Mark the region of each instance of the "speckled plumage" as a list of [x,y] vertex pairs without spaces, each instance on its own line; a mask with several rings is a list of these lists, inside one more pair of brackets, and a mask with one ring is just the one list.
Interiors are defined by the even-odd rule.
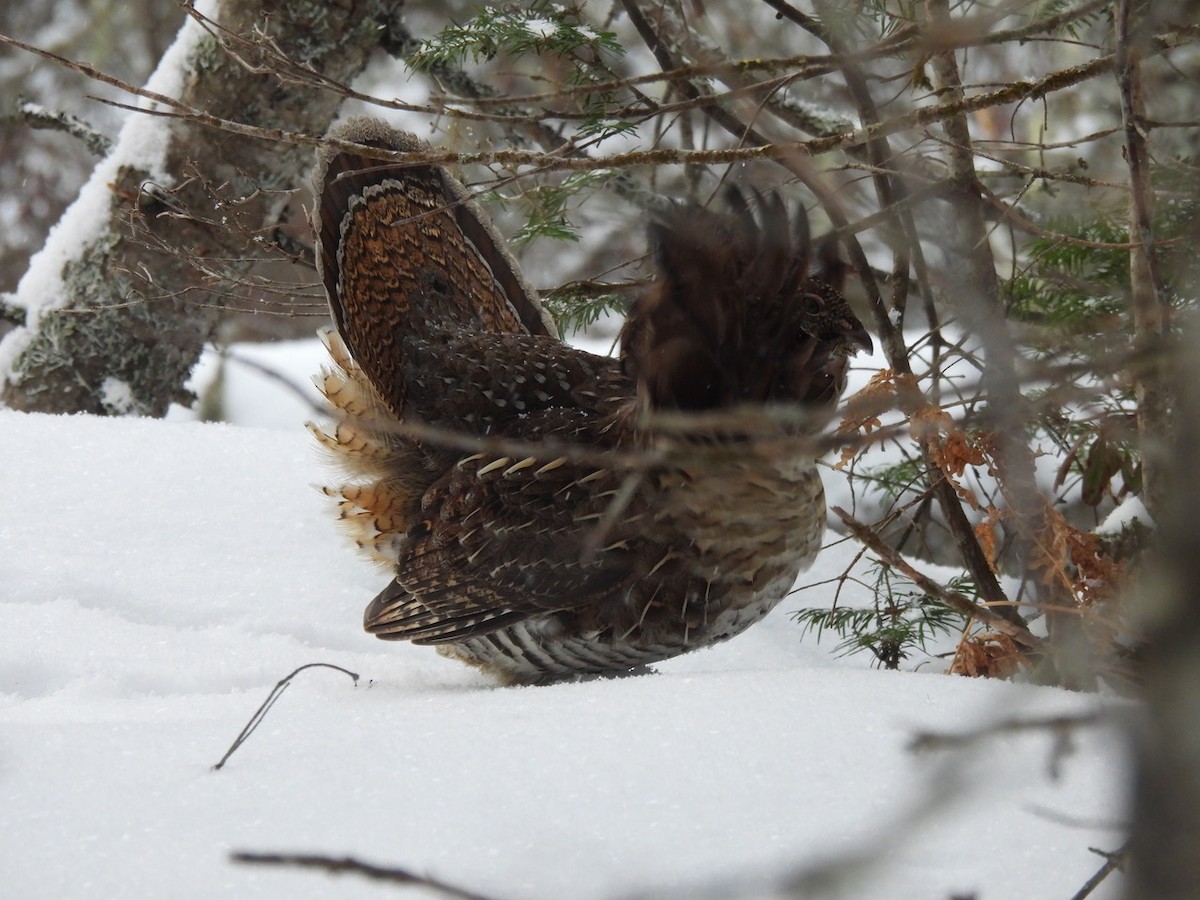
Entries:
[[[380,637],[429,644],[510,684],[625,671],[733,636],[773,609],[816,554],[824,525],[824,492],[802,429],[771,425],[766,436],[733,426],[689,428],[690,414],[790,403],[827,415],[843,389],[847,357],[870,341],[834,286],[809,278],[807,220],[791,221],[775,196],[749,203],[734,192],[726,214],[681,204],[651,226],[660,274],[628,317],[619,359],[597,356],[561,344],[502,241],[459,183],[438,167],[390,165],[349,153],[326,153],[316,174],[318,261],[338,332],[327,337],[334,365],[318,379],[337,416],[332,427],[314,432],[348,472],[347,483],[327,489],[360,548],[393,571],[394,579],[366,608],[365,628]],[[361,119],[342,127],[338,137],[406,151],[422,146],[411,137]],[[682,412],[684,428],[655,419],[662,412]]]

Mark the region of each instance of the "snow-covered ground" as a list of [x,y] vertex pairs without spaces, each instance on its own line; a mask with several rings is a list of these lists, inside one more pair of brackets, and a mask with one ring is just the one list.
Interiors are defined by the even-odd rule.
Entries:
[[[1056,780],[1049,775],[1053,740],[1040,733],[992,738],[979,750],[913,755],[906,747],[917,731],[967,731],[1006,717],[1087,712],[1104,701],[1050,689],[942,676],[935,664],[911,673],[872,670],[864,657],[838,660],[788,618],[789,607],[828,600],[827,589],[807,590],[735,641],[660,665],[655,676],[503,690],[430,649],[377,641],[359,630],[361,608],[386,579],[349,551],[314,485],[325,479],[324,463],[302,430],[0,413],[0,896],[16,898],[285,897],[395,896],[400,889],[343,876],[232,864],[234,850],[328,853],[410,868],[500,898],[688,897],[750,877],[742,896],[769,896],[766,879],[858,853],[871,864],[833,896],[905,898],[1068,898],[1102,862],[1087,848],[1119,845],[1125,775],[1121,736],[1110,727],[1081,731]],[[222,771],[211,769],[275,682],[309,662],[333,663],[361,674],[359,685],[327,668],[302,673]],[[829,549],[802,584],[839,575],[855,550],[846,544]],[[1093,896],[1115,896],[1116,879]]]

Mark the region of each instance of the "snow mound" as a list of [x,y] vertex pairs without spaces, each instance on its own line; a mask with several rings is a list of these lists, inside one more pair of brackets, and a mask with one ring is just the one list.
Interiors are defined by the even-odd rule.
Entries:
[[[860,851],[876,863],[840,896],[1024,898],[1071,895],[1102,862],[1087,847],[1116,847],[1125,761],[1110,728],[1080,732],[1057,780],[1048,775],[1052,739],[1038,734],[993,738],[979,750],[913,755],[905,748],[918,730],[960,731],[1007,716],[1086,713],[1102,701],[1050,689],[869,669],[865,660],[834,660],[789,618],[787,604],[737,640],[661,665],[658,675],[543,687],[499,689],[427,648],[380,642],[359,631],[360,610],[384,580],[346,548],[314,483],[324,481],[323,464],[304,433],[219,425],[0,413],[0,772],[0,864],[5,896],[26,898],[397,897],[395,889],[359,879],[233,864],[232,850],[329,853],[400,866],[504,898],[605,898],[631,894],[689,897],[706,886],[752,879],[740,896],[766,896],[765,879]],[[306,671],[286,691],[260,728],[219,773],[211,769],[277,680],[310,661],[333,663],[361,674],[359,685],[326,668]],[[829,551],[805,581],[837,576],[855,550],[846,543]],[[1092,896],[1115,896],[1115,882]]]

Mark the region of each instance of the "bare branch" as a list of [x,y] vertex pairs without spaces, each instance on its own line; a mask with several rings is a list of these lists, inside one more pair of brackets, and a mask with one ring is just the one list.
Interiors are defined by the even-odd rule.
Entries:
[[1130,848],[1130,842],[1128,841],[1116,850],[1109,852],[1101,851],[1095,848],[1089,848],[1090,851],[1105,858],[1105,862],[1069,900],[1086,900],[1113,872],[1122,868],[1128,859]]
[[289,854],[236,851],[229,855],[233,862],[255,865],[311,869],[316,869],[332,874],[352,873],[371,879],[388,883],[424,887],[440,895],[461,900],[496,900],[491,897],[461,888],[429,876],[422,876],[401,868],[371,864],[349,857],[334,857],[316,854]]
[[[808,156],[865,145],[873,139],[978,110],[1044,96],[1112,71],[1113,55],[1107,55],[1083,64],[1056,71],[1034,81],[1017,81],[1001,89],[968,97],[959,101],[922,107],[867,127],[826,137],[713,150],[687,150],[668,148],[646,151],[632,151],[585,159],[555,154],[513,149],[470,152],[434,151],[404,154],[346,141],[330,140],[318,134],[250,125],[207,113],[193,106],[137,87],[104,74],[88,64],[73,62],[0,34],[0,42],[33,52],[130,93],[163,104],[164,109],[138,109],[142,114],[181,119],[221,131],[269,142],[311,147],[324,146],[402,165],[469,165],[474,164],[536,167],[540,171],[589,171],[602,168],[628,168],[642,166],[705,164],[729,164],[754,160],[785,161],[798,155]],[[739,126],[730,123],[735,133]]]
[[1042,650],[1044,642],[1025,627],[1000,614],[991,605],[975,603],[960,593],[948,590],[937,582],[917,570],[896,551],[888,545],[868,526],[856,519],[840,507],[833,507],[832,511],[838,516],[854,536],[868,547],[888,565],[903,573],[924,591],[945,605],[968,617],[984,622],[997,631],[1011,638],[1023,647],[1033,650]]
[[328,668],[347,674],[357,686],[359,678],[357,674],[336,665],[325,663],[311,663],[299,667],[279,681],[271,691],[266,699],[255,712],[220,760],[213,766],[213,770],[221,770],[227,761],[246,741],[262,722],[269,711],[291,683],[293,678],[306,669],[315,668]]

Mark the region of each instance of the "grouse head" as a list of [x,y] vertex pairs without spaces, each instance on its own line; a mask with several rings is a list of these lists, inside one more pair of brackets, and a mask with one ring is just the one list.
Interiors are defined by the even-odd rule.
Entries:
[[714,410],[748,404],[797,404],[831,410],[844,389],[849,356],[872,347],[871,339],[840,291],[845,269],[832,242],[822,246],[816,275],[808,273],[812,255],[808,222],[803,210],[791,217],[779,195],[754,193],[752,202],[734,188],[726,194],[730,213],[721,213],[692,204],[675,204],[657,216],[649,230],[659,276],[633,306],[621,335],[621,361],[625,373],[638,381],[640,395],[652,408],[691,411]]

